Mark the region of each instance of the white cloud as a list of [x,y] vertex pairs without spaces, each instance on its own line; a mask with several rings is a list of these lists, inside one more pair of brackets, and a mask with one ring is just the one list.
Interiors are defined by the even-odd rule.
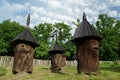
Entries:
[[47,0],[37,0],[41,2],[47,3]]
[[[89,23],[94,22],[96,21],[99,14],[102,13],[107,13],[111,16],[115,17],[116,16],[120,16],[120,13],[119,15],[118,11],[112,10],[110,10],[110,7],[117,6],[119,6],[120,5],[120,1],[118,0],[42,0],[32,1],[26,2],[28,1],[24,0],[24,4],[18,3],[11,3],[7,1],[9,0],[1,0],[0,11],[0,17],[1,15],[0,21],[3,20],[7,19],[11,19],[16,21],[23,25],[26,25],[26,20],[27,14],[31,13],[31,27],[38,24],[42,22],[47,22],[51,23],[58,22],[63,22],[69,24],[74,30],[75,28],[75,26],[73,26],[72,21],[74,21],[78,18],[80,18],[81,21],[82,19],[83,12],[85,12],[87,16]],[[38,5],[40,4],[39,3],[44,3],[42,4]],[[74,31],[73,29],[72,32]],[[38,3],[36,3],[37,1]]]
[[74,19],[70,17],[65,15],[57,14],[56,13],[55,18],[63,21],[70,22]]
[[47,14],[46,10],[42,7],[40,7],[32,6],[31,9],[33,13],[38,13],[39,14],[46,15]]
[[52,17],[56,16],[54,15],[56,14],[51,11],[49,11],[47,15],[47,16]]
[[96,8],[99,12],[99,10],[108,10],[108,7],[106,3],[102,3],[97,6],[96,4]]
[[120,0],[106,0],[108,3],[109,4],[112,6],[120,6]]
[[23,5],[17,4],[8,4],[7,2],[7,4],[1,7],[0,8],[1,14],[2,12],[4,16],[5,13],[12,14],[16,14],[25,10],[25,7]]
[[26,25],[25,22],[26,24],[26,19],[22,16],[18,15],[10,19],[13,21],[19,22],[20,23]]
[[[9,3],[5,0],[3,2],[2,0],[2,5],[0,7],[0,14],[2,21],[4,20],[11,19],[13,22],[13,20],[22,24],[25,22],[23,22],[24,20],[23,21],[24,17],[22,15],[18,15],[18,14],[23,12],[24,10],[25,12],[25,6],[20,4],[14,3],[16,4],[11,4]],[[1,21],[0,20],[0,22],[1,22]]]
[[48,0],[48,5],[53,8],[56,9],[62,7],[61,2],[60,2],[57,0]]
[[116,11],[111,11],[111,10],[107,13],[112,17],[116,17],[118,14],[118,12]]

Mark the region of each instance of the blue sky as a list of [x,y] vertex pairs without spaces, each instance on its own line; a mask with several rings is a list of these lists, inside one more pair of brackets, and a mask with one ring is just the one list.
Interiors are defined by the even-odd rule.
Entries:
[[109,16],[114,17],[118,19],[120,19],[120,0],[0,0],[0,23],[5,20],[8,19],[12,19],[10,20],[15,21],[21,23],[19,24],[26,25],[26,18],[29,13],[31,14],[31,20],[30,27],[35,27],[33,26],[37,25],[42,22],[47,22],[51,23],[60,22],[64,22],[69,25],[74,29],[75,27],[72,23],[72,21],[74,21],[78,18],[82,19],[82,15],[84,11],[85,12],[87,16],[89,22],[94,24],[94,23],[97,19],[98,15],[102,13],[107,13]]

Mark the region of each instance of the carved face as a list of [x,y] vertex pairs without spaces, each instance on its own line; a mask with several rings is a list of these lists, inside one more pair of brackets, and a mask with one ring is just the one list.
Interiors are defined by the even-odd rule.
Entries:
[[99,44],[97,40],[92,39],[88,41],[89,46],[91,49],[95,49],[98,50],[99,48]]
[[29,52],[31,48],[32,47],[28,45],[23,43],[22,45],[22,43],[17,45],[16,46],[16,51],[25,52]]
[[99,42],[96,40],[92,39],[87,41],[89,52],[90,50],[93,54],[94,53],[98,55],[99,53]]
[[59,68],[63,68],[61,67],[65,66],[66,62],[66,57],[62,54],[56,54],[52,55],[52,64]]

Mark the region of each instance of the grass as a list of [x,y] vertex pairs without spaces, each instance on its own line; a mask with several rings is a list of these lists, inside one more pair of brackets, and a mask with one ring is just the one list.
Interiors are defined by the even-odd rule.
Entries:
[[6,69],[2,67],[0,67],[0,76],[2,76],[6,74]]
[[44,66],[34,67],[33,73],[32,74],[28,74],[24,72],[19,73],[15,75],[11,73],[13,72],[12,71],[11,68],[4,69],[2,68],[0,66],[0,73],[1,71],[4,72],[4,70],[6,71],[5,74],[0,76],[0,80],[120,80],[120,65],[114,65],[113,67],[113,64],[107,63],[101,63],[103,64],[99,66],[101,66],[100,68],[100,72],[97,76],[93,75],[87,76],[89,75],[81,74],[77,74],[76,66],[65,66],[62,71],[62,73],[52,73],[50,69],[50,65],[46,66]]

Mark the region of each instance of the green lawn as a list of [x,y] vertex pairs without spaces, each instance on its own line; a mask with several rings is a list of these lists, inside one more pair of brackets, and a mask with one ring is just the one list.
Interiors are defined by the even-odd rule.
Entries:
[[11,69],[12,68],[9,68],[5,69],[0,67],[0,80],[120,80],[120,65],[116,65],[105,63],[103,63],[100,68],[100,72],[97,76],[93,75],[77,74],[76,67],[77,66],[66,66],[63,68],[62,73],[52,73],[49,68],[50,68],[50,66],[46,66],[34,67],[34,70],[32,74],[22,73],[24,72],[20,73],[16,74],[17,75],[12,74]]

